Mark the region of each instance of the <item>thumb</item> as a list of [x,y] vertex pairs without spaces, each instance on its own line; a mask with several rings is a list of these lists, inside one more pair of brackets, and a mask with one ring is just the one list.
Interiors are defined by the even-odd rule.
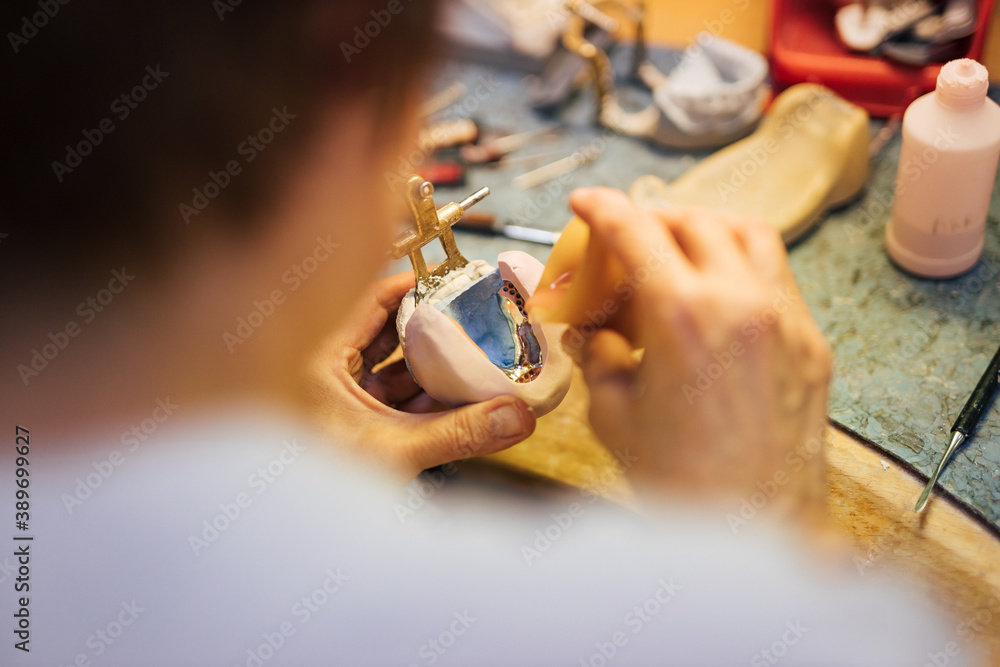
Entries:
[[410,439],[409,448],[417,465],[424,469],[456,460],[495,453],[520,442],[532,434],[536,424],[536,417],[533,410],[522,400],[513,396],[502,396],[490,400],[441,413],[427,414]]

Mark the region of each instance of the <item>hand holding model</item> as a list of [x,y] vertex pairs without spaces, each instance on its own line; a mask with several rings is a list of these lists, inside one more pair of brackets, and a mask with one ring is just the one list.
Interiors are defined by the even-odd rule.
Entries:
[[353,315],[345,319],[346,326],[326,341],[310,366],[307,384],[307,399],[312,406],[319,426],[330,434],[336,442],[355,449],[362,457],[371,459],[393,472],[412,477],[424,469],[459,459],[490,454],[520,442],[535,430],[535,414],[521,398],[504,396],[452,410],[429,396],[418,386],[401,358],[379,367],[392,354],[399,342],[396,326],[396,313],[404,297],[414,286],[414,275],[408,272],[378,282],[362,297]]
[[[530,307],[543,320],[568,322],[579,327],[564,339],[572,353],[575,339],[591,397],[589,420],[604,445],[639,456],[629,471],[636,483],[651,496],[678,495],[722,503],[758,490],[758,485],[785,474],[781,506],[811,515],[821,508],[824,489],[822,444],[831,355],[795,284],[779,234],[767,222],[695,209],[643,210],[619,191],[597,188],[575,192],[570,203],[594,239],[588,251],[577,220],[555,250]],[[397,345],[393,316],[413,279],[408,275],[381,281],[359,307],[354,326],[332,338],[313,370],[312,397],[340,441],[358,443],[362,453],[409,474],[450,460],[499,451],[524,439],[534,430],[534,415],[519,399],[505,397],[447,412],[418,388],[401,361],[371,372]],[[552,272],[573,274],[552,287]],[[646,348],[639,362],[633,348]]]
[[[575,191],[571,199],[572,208],[589,227],[592,240],[586,259],[578,235],[567,236],[568,245],[556,248],[548,266],[578,267],[577,274],[553,287],[547,274],[529,307],[578,326],[581,333],[594,332],[582,345],[583,370],[591,393],[590,421],[598,437],[611,449],[629,449],[639,460],[628,470],[647,493],[693,496],[716,503],[754,492],[777,473],[790,475],[783,498],[796,512],[821,508],[824,491],[822,441],[831,359],[829,348],[797,290],[779,234],[767,222],[695,209],[643,210],[617,190],[599,188]],[[607,328],[593,330],[594,313],[615,310],[612,321],[629,336]],[[605,293],[590,288],[593,273],[604,272]],[[632,350],[639,344],[646,348],[639,362]],[[623,272],[618,278],[605,272],[616,265]],[[583,295],[574,287],[586,286]]]

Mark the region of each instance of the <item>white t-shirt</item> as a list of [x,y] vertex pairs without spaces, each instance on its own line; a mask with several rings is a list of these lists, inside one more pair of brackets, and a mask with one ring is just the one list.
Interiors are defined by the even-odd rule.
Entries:
[[[0,490],[8,536],[0,558],[3,627],[1,665],[207,665],[257,667],[277,665],[563,665],[600,667],[618,665],[924,665],[946,656],[948,665],[972,664],[971,648],[954,634],[955,625],[903,587],[857,571],[850,563],[836,576],[812,562],[792,542],[760,523],[733,534],[723,516],[680,514],[645,520],[582,496],[541,505],[457,485],[444,472],[401,489],[311,437],[298,424],[254,410],[186,424],[173,417],[144,441],[115,434],[57,443],[39,426],[30,431],[30,521],[26,532],[13,527],[14,456],[5,454]],[[28,653],[15,649],[27,608]],[[945,652],[956,641],[958,656]]]

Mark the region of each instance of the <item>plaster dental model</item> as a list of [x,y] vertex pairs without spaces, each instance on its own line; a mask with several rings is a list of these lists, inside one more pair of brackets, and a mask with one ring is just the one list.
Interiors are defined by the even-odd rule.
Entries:
[[974,0],[947,0],[943,13],[931,16],[919,22],[914,28],[914,38],[934,42],[941,42],[959,39],[970,35],[975,31],[976,9]]
[[[568,7],[576,13],[568,23],[563,42],[568,49],[588,59],[595,73],[599,108],[598,117],[601,124],[620,133],[647,139],[659,145],[681,148],[703,148],[723,145],[745,136],[759,119],[770,92],[767,82],[768,62],[758,53],[708,33],[701,33],[684,53],[679,64],[666,76],[646,58],[642,38],[642,10],[620,0],[606,0],[600,3],[569,2]],[[595,5],[620,8],[636,24],[637,44],[634,66],[636,72],[653,91],[654,104],[635,112],[625,111],[618,102],[613,71],[607,54],[584,38],[585,19],[594,20]]]
[[640,74],[653,91],[654,100],[663,114],[654,138],[658,143],[679,147],[702,147],[723,145],[745,136],[759,120],[765,103],[771,94],[767,84],[768,64],[761,54],[705,32],[696,36],[694,45],[685,50],[680,62],[666,77],[648,61],[640,66]]
[[[480,259],[469,263],[457,249],[451,229],[469,207],[489,194],[485,187],[459,204],[451,203],[437,210],[433,201],[433,187],[417,175],[407,181],[407,194],[416,227],[394,243],[394,257],[410,256],[418,283],[404,298],[397,317],[397,328],[405,359],[416,382],[432,397],[454,407],[509,394],[522,398],[540,416],[555,408],[568,391],[573,363],[560,344],[565,324],[541,324],[528,314],[524,305],[534,292],[544,268],[538,260],[523,252],[501,252],[496,269]],[[428,270],[421,253],[422,246],[439,237],[448,258],[434,270]]]
[[935,10],[934,5],[926,0],[908,0],[891,7],[879,5],[866,6],[867,3],[853,3],[840,8],[836,14],[835,21],[838,35],[843,43],[850,48],[857,51],[869,51],[877,48],[885,41],[906,30],[932,14]]
[[975,31],[976,11],[974,0],[949,0],[945,6],[943,13],[932,15],[918,22],[910,32],[883,44],[881,48],[882,55],[901,63],[916,66],[921,66],[931,62],[939,62],[960,56],[965,49],[961,39],[970,35]]

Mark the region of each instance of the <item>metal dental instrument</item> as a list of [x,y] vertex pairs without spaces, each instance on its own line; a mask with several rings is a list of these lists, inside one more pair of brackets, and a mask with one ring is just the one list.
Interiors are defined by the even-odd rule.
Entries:
[[491,212],[468,212],[455,226],[456,228],[478,233],[484,233],[504,236],[511,239],[536,243],[550,246],[555,244],[561,236],[561,232],[557,232],[513,225],[497,224],[495,217]]
[[1000,383],[1000,347],[996,352],[955,422],[951,429],[952,438],[940,462],[917,501],[914,511],[920,514],[927,505],[931,492],[936,484],[939,476],[945,466],[960,445],[969,438],[988,407]]

